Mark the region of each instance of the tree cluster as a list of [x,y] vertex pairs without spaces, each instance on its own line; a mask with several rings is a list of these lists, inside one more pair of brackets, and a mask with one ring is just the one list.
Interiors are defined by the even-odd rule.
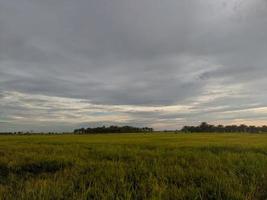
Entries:
[[21,131],[17,131],[19,132],[0,132],[0,135],[55,135],[62,134],[64,133],[50,132],[37,132],[27,131],[25,132]]
[[85,134],[102,133],[130,133],[147,132],[153,132],[153,128],[145,127],[140,128],[136,127],[128,126],[111,126],[107,127],[103,126],[102,127],[92,128],[83,128],[74,130],[74,133],[77,134]]
[[225,126],[221,125],[217,125],[217,126],[209,124],[205,122],[203,122],[198,126],[185,126],[180,130],[183,132],[223,132],[227,133],[229,132],[233,132],[252,133],[263,133],[263,132],[267,133],[267,126],[248,126],[243,124],[241,125],[229,125]]

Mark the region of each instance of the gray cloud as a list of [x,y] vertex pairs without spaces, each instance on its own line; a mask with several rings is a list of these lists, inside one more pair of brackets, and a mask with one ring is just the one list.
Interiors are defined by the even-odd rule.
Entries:
[[[34,0],[0,0],[0,130],[36,129],[47,130],[52,126],[57,130],[66,130],[82,124],[116,123],[153,126],[159,129],[178,128],[185,123],[192,124],[205,120],[216,123],[246,122],[249,120],[264,124],[265,113],[257,109],[251,114],[241,111],[242,109],[265,108],[267,104],[266,92],[267,36],[267,0],[234,0],[230,1],[220,0],[207,0],[203,1],[185,0],[178,1],[146,0],[129,1],[121,0],[80,0],[74,1],[68,0],[48,1]],[[7,99],[16,97],[17,101],[9,104]],[[59,104],[61,100],[69,102],[68,106]],[[96,112],[90,112],[100,106],[104,107]],[[181,110],[174,106],[181,106],[189,109]],[[25,101],[34,106],[26,106]],[[120,123],[117,119],[123,119]]]

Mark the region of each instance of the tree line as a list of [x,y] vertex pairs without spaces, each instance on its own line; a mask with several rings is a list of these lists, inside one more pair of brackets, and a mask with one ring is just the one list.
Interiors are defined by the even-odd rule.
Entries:
[[219,132],[225,133],[237,132],[250,133],[263,133],[263,132],[267,133],[267,126],[248,126],[243,124],[239,125],[229,125],[225,126],[221,125],[212,125],[205,122],[203,122],[198,126],[185,126],[180,130],[183,132]]
[[103,126],[102,127],[90,128],[82,128],[74,130],[74,133],[77,134],[85,134],[102,133],[130,133],[147,132],[153,132],[153,128],[145,127],[140,128],[136,127],[128,126],[111,126],[107,127]]

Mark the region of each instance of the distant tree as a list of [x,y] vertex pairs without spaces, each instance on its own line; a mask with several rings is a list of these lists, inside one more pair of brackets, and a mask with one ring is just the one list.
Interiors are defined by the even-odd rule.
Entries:
[[115,126],[111,126],[107,127],[103,126],[101,127],[91,128],[89,127],[85,129],[85,128],[78,129],[74,130],[74,133],[77,134],[84,134],[101,133],[128,133],[143,132],[147,133],[148,132],[153,132],[153,128],[145,127],[140,128],[128,126],[121,126],[123,127]]
[[221,125],[216,126],[208,124],[207,122],[203,122],[198,126],[184,126],[181,130],[181,131],[186,133],[189,132],[226,132],[228,133],[233,132],[252,133],[260,133],[264,132],[267,133],[267,126],[258,127],[256,126],[249,126],[242,124],[238,126],[236,125],[229,125],[225,126]]

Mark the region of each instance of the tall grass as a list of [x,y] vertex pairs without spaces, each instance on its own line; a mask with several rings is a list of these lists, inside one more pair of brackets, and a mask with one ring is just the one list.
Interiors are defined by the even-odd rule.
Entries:
[[222,199],[267,199],[267,135],[231,134],[192,134],[188,135],[180,134],[142,134],[110,135],[73,135],[51,136],[0,136],[0,199],[107,199]]

